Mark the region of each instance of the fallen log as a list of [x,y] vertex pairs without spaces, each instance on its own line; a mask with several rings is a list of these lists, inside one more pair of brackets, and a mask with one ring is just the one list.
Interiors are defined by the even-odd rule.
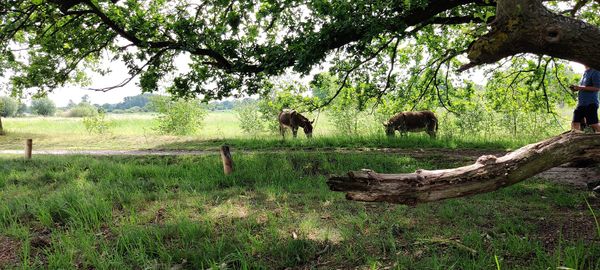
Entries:
[[413,205],[419,203],[436,201],[494,191],[500,188],[512,185],[554,167],[576,159],[587,158],[592,158],[600,156],[600,134],[585,134],[578,132],[567,132],[540,142],[528,145],[500,157],[491,155],[481,156],[474,164],[453,169],[433,170],[418,170],[414,173],[400,174],[381,174],[370,170],[354,171],[342,176],[331,176],[327,182],[331,190],[346,192],[346,198],[350,200],[373,202],[387,202]]

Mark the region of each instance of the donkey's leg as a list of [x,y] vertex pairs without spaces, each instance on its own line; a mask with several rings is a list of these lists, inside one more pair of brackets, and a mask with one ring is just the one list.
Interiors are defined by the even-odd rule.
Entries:
[[279,127],[280,133],[283,139],[285,139],[285,128],[284,126],[280,124]]
[[427,134],[428,133],[432,139],[434,139],[436,138],[437,128],[437,124],[438,126],[437,120],[433,119],[434,120],[431,120],[427,128],[428,128]]
[[436,134],[435,130],[429,129],[427,132],[429,135],[431,139],[435,139],[436,138]]
[[294,128],[292,128],[293,136],[294,138],[298,138],[297,137],[298,128],[296,127]]

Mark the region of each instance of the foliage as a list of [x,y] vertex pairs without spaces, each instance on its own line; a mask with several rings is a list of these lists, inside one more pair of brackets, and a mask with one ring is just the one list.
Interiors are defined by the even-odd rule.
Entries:
[[18,116],[22,116],[30,110],[26,103],[21,102],[20,104],[19,102],[18,108],[16,114]]
[[337,94],[337,98],[331,101],[330,105],[325,108],[328,115],[332,118],[331,122],[339,134],[349,134],[354,136],[365,133],[376,133],[381,130],[380,120],[383,116],[373,110],[367,111],[367,107],[372,108],[376,105],[374,99],[365,99],[363,93],[374,85],[363,83],[359,83],[355,85],[349,85],[341,86],[338,78],[328,73],[322,73],[316,75],[314,80],[310,84],[312,92],[318,103],[323,104],[330,102],[331,98]]
[[106,114],[104,111],[100,111],[100,112],[93,116],[88,116],[83,118],[83,123],[88,133],[93,134],[104,134],[109,133],[114,125],[112,121],[106,119]]
[[185,135],[195,134],[200,128],[207,113],[207,110],[202,106],[198,100],[192,99],[180,99],[174,100],[168,97],[160,96],[152,97],[152,104],[159,114],[157,118],[158,122],[157,130],[162,134]]
[[211,111],[220,110],[231,110],[236,108],[235,103],[235,101],[225,100],[221,101],[214,101],[209,103],[208,106]]
[[244,102],[240,102],[235,108],[240,127],[245,133],[254,134],[258,133],[264,130],[263,118],[262,117],[258,106],[257,101],[251,100],[245,100]]
[[15,116],[19,107],[19,105],[17,101],[10,97],[0,97],[0,117],[10,117]]
[[259,110],[266,125],[268,130],[274,133],[279,133],[279,128],[278,117],[279,113],[285,109],[293,109],[301,113],[307,117],[306,112],[313,108],[316,100],[314,97],[309,97],[306,93],[310,90],[305,86],[296,82],[282,81],[269,87],[268,91],[266,90],[262,93],[258,104]]
[[46,97],[41,97],[43,98],[36,98],[32,100],[32,102],[31,109],[34,114],[45,116],[53,116],[56,111],[56,107],[53,101]]
[[[420,90],[426,93],[422,98],[433,97],[430,93],[452,91],[454,87],[449,84],[440,89],[439,78],[457,77],[452,74],[444,75],[461,64],[454,58],[487,31],[487,25],[495,15],[494,4],[477,0],[436,2],[423,0],[359,1],[302,1],[294,0],[281,2],[241,1],[208,1],[195,10],[192,0],[166,1],[100,1],[19,1],[9,0],[0,5],[0,20],[6,22],[1,29],[0,71],[10,70],[15,93],[29,89],[44,92],[71,82],[83,84],[90,83],[84,72],[91,70],[105,74],[110,70],[102,65],[105,52],[125,63],[131,75],[140,77],[140,85],[145,92],[156,91],[164,82],[170,82],[167,91],[178,96],[201,96],[208,100],[242,94],[261,94],[271,79],[291,70],[303,75],[323,66],[343,78],[348,71],[348,80],[376,85],[361,94],[370,97],[377,96],[379,90],[404,89],[403,96],[411,96]],[[598,5],[584,5],[574,17],[598,25]],[[558,1],[544,1],[554,13],[562,14],[571,10],[580,2],[574,1],[558,5]],[[190,62],[188,70],[180,70],[173,63],[182,57]],[[12,50],[16,48],[31,48],[26,51]],[[123,39],[129,43],[122,47]]]
[[[530,59],[515,59],[508,68],[504,70],[496,71],[491,79],[486,86],[486,99],[494,110],[506,113],[512,117],[511,113],[528,112],[542,112],[555,113],[557,108],[555,105],[573,105],[576,101],[574,94],[565,87],[572,84],[577,84],[577,79],[582,75],[574,74],[570,67],[560,63],[554,62],[554,73],[549,73],[541,65],[548,65],[553,62],[551,58],[545,58],[541,57],[536,60]],[[530,76],[523,74],[528,72]]]
[[80,102],[80,103],[73,107],[67,111],[65,116],[70,117],[94,117],[98,115],[98,108],[97,108],[93,105],[87,102]]
[[121,110],[125,112],[139,112],[144,111],[151,108],[151,106],[145,107],[151,102],[151,98],[156,95],[146,93],[138,95],[125,97],[122,102],[115,104],[110,104],[106,103],[101,106],[106,112],[112,112],[115,110]]

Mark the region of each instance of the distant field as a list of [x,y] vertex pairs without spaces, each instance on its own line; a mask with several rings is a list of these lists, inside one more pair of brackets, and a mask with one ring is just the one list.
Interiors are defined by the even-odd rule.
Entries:
[[[387,147],[408,148],[419,148],[423,147],[512,149],[544,138],[562,131],[558,129],[552,133],[540,133],[533,136],[509,136],[492,132],[481,134],[474,134],[470,132],[460,132],[447,128],[441,121],[438,140],[431,140],[423,133],[390,139],[385,136],[381,124],[374,122],[355,136],[335,130],[327,114],[321,114],[317,119],[313,140],[308,140],[300,129],[298,139],[292,140],[289,135],[284,142],[278,134],[266,131],[258,134],[246,134],[240,128],[236,113],[231,111],[209,113],[199,133],[189,136],[177,136],[161,135],[154,129],[157,125],[154,114],[111,114],[107,116],[115,125],[109,134],[102,135],[90,134],[86,131],[81,118],[43,117],[11,118],[2,118],[7,136],[0,136],[0,149],[21,149],[26,138],[33,138],[35,149],[214,149],[223,144],[228,144],[241,149],[295,148],[383,148]],[[311,116],[312,120],[317,116]]]
[[291,152],[285,153],[240,154],[235,156],[236,171],[230,176],[223,176],[219,155],[168,157],[58,157],[38,156],[27,162],[20,157],[0,156],[0,269],[373,269],[600,269],[600,230],[592,214],[600,215],[600,199],[588,192],[561,185],[531,180],[491,193],[409,207],[383,203],[365,203],[346,201],[341,193],[331,192],[325,184],[325,175],[363,168],[371,168],[379,172],[413,172],[416,168],[435,169],[463,165],[439,157],[418,159],[406,156],[366,153],[360,155]]

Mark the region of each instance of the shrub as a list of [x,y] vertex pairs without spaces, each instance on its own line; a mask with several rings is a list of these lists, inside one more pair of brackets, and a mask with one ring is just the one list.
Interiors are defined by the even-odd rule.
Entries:
[[98,113],[95,116],[85,117],[84,116],[83,123],[87,131],[91,134],[104,134],[109,133],[112,128],[115,124],[113,122],[106,119],[106,115],[103,111]]
[[194,134],[201,126],[203,120],[207,113],[206,109],[196,100],[187,100],[181,99],[177,100],[173,100],[167,97],[154,97],[152,100],[153,106],[159,114],[157,118],[158,122],[157,131],[162,134],[185,135]]
[[137,113],[144,112],[144,109],[138,106],[135,106],[125,110],[125,112],[130,113]]
[[33,99],[31,107],[32,112],[35,114],[45,116],[53,116],[56,111],[56,107],[53,101],[46,97],[42,98]]
[[27,104],[23,103],[19,103],[18,108],[16,114],[16,116],[24,116],[27,112],[29,108],[28,108]]
[[18,108],[18,103],[13,98],[7,97],[0,97],[0,116],[3,117],[10,117],[15,116],[16,113]]
[[68,117],[93,117],[98,115],[98,109],[94,106],[90,104],[85,102],[82,102],[77,105],[69,110],[66,115]]
[[240,122],[240,128],[245,132],[254,134],[260,132],[264,130],[263,120],[259,111],[259,107],[257,106],[256,102],[245,102],[235,107],[235,111]]

